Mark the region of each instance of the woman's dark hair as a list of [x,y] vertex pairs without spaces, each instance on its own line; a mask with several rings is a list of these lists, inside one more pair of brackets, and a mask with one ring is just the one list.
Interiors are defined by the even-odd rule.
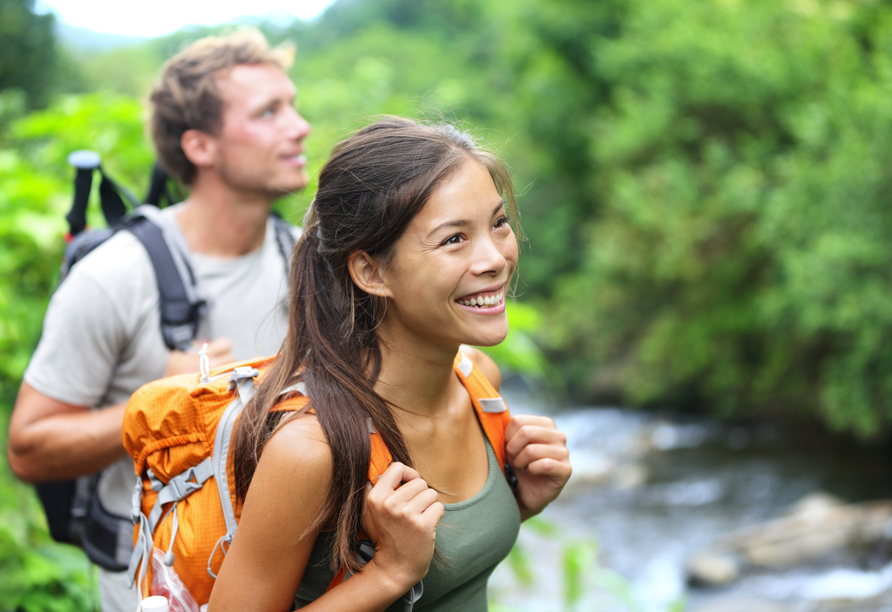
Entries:
[[470,137],[450,125],[422,125],[404,118],[384,117],[338,145],[320,173],[318,193],[304,221],[303,236],[296,246],[292,264],[289,326],[282,350],[239,420],[235,434],[233,460],[237,496],[244,499],[266,441],[283,421],[282,413],[271,411],[285,387],[303,381],[333,454],[332,483],[322,511],[311,527],[335,530],[332,566],[358,570],[355,551],[370,458],[369,418],[396,460],[412,466],[407,448],[389,408],[373,388],[381,367],[381,353],[375,331],[384,316],[385,301],[358,288],[347,271],[351,254],[364,251],[384,266],[392,256],[394,245],[437,188],[468,162],[478,163],[488,171],[513,220],[516,216],[515,195],[508,170],[496,156],[479,148]]

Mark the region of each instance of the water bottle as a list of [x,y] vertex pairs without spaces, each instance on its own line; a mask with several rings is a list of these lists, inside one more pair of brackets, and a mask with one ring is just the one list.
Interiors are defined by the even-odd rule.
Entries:
[[141,612],[170,612],[169,604],[166,597],[156,595],[147,597],[142,600],[140,608],[141,608]]

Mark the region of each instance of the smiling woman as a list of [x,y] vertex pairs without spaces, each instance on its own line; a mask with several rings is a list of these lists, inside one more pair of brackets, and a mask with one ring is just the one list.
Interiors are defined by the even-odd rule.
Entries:
[[[502,162],[451,126],[425,126],[400,118],[384,118],[338,145],[320,175],[318,193],[308,213],[293,262],[288,334],[282,351],[237,423],[232,453],[237,493],[244,503],[239,526],[211,596],[211,610],[286,610],[294,606],[311,610],[486,610],[488,576],[512,548],[521,521],[539,512],[559,495],[571,472],[564,436],[547,417],[509,414],[498,392],[500,371],[488,357],[464,344],[495,345],[509,332],[504,306],[519,253],[513,227],[515,199],[509,174]],[[311,412],[283,414],[276,406],[295,389],[310,398]]]

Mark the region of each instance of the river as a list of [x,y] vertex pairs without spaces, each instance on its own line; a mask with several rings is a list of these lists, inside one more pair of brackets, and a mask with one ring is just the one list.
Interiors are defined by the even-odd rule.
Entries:
[[[541,514],[539,524],[522,528],[518,556],[528,562],[533,581],[526,585],[509,563],[502,563],[490,581],[490,593],[496,609],[530,612],[567,610],[665,612],[685,609],[700,612],[879,612],[892,610],[892,568],[888,547],[854,555],[840,555],[808,566],[747,573],[731,585],[719,588],[695,588],[687,584],[685,568],[689,556],[725,534],[773,519],[807,495],[822,491],[849,503],[892,498],[891,457],[888,449],[860,445],[804,429],[784,429],[769,423],[742,425],[611,408],[575,407],[552,414],[520,386],[507,385],[502,392],[514,412],[550,414],[567,434],[574,474],[561,497]],[[583,576],[572,605],[566,602],[564,580],[574,571],[565,569],[567,559]]]

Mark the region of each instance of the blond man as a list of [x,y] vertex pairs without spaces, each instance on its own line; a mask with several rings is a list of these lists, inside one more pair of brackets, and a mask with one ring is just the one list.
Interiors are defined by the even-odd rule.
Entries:
[[[287,48],[270,48],[259,33],[245,30],[225,37],[201,39],[169,61],[150,96],[150,129],[160,163],[190,189],[187,199],[156,216],[167,241],[189,263],[195,279],[195,290],[207,304],[195,340],[206,343],[211,365],[277,352],[286,329],[287,255],[276,237],[270,213],[274,200],[304,188],[308,181],[304,143],[311,126],[294,110],[295,88],[286,72],[294,54]],[[53,296],[45,317],[42,337],[23,378],[10,425],[8,453],[11,468],[21,479],[34,483],[74,478],[101,472],[96,489],[102,512],[127,522],[134,479],[132,464],[121,443],[122,417],[129,397],[140,385],[163,376],[198,370],[198,358],[191,349],[171,350],[165,345],[159,323],[159,293],[153,267],[144,246],[128,231],[120,231],[77,264]],[[100,592],[103,611],[132,612],[139,597],[127,585],[126,573],[100,569]],[[130,532],[122,521],[115,555],[125,560]]]

